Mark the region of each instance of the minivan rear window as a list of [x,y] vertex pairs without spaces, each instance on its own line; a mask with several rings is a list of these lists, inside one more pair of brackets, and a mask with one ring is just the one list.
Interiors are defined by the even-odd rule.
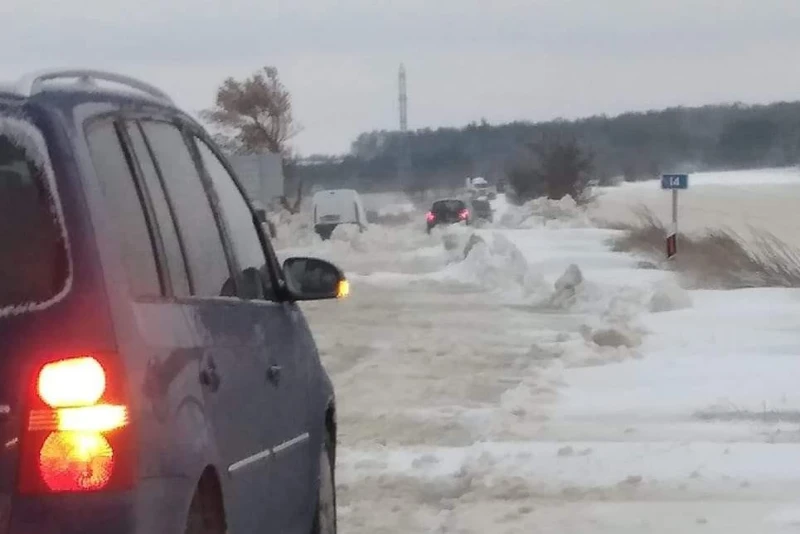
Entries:
[[65,288],[68,278],[67,248],[61,222],[48,178],[52,175],[45,152],[44,142],[37,129],[25,121],[0,115],[0,315],[16,309],[27,309],[40,307],[57,297]]

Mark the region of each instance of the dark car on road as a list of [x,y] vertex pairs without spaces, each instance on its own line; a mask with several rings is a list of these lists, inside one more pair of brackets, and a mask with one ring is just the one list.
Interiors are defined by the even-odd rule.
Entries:
[[280,265],[269,238],[224,156],[197,122],[177,108],[166,94],[144,82],[116,74],[83,69],[32,74],[12,86],[0,86],[0,451],[0,534],[148,534],[335,533],[336,523],[334,478],[336,427],[334,392],[297,301],[345,297],[349,285],[335,265],[312,258],[290,258]]
[[436,226],[462,223],[470,225],[470,213],[466,203],[459,199],[442,199],[434,202],[430,210],[426,214],[426,221],[428,234]]

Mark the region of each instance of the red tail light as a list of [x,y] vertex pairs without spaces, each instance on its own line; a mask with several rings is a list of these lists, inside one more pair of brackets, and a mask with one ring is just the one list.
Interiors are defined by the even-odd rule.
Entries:
[[20,492],[29,493],[79,492],[128,488],[132,485],[134,473],[134,450],[132,444],[132,431],[129,421],[120,366],[117,358],[96,358],[89,355],[50,362],[42,366],[30,386],[29,405],[26,429],[21,441],[22,451],[20,463]]
[[429,211],[428,213],[427,211],[426,218],[427,222],[432,222],[435,220],[435,216],[434,213]]
[[463,209],[459,212],[459,218],[463,220],[466,220],[469,216],[469,212],[467,208]]

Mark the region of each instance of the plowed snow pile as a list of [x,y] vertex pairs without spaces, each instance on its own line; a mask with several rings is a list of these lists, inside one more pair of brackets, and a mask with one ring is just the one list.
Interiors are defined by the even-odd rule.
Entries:
[[546,283],[543,276],[532,269],[527,260],[518,248],[502,234],[490,232],[481,232],[458,236],[454,239],[452,235],[448,236],[454,243],[450,244],[450,256],[453,261],[447,268],[438,273],[432,274],[431,278],[441,280],[451,280],[490,290],[520,290],[524,296],[531,296],[545,292]]

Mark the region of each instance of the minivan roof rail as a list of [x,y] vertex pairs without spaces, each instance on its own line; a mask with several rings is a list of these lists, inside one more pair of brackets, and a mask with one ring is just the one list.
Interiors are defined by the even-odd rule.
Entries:
[[95,85],[96,81],[102,81],[111,82],[137,90],[173,106],[175,104],[168,94],[153,85],[132,77],[121,74],[91,69],[48,69],[25,75],[15,84],[13,93],[24,97],[28,97],[46,90],[44,83],[51,80],[75,78],[86,84]]

